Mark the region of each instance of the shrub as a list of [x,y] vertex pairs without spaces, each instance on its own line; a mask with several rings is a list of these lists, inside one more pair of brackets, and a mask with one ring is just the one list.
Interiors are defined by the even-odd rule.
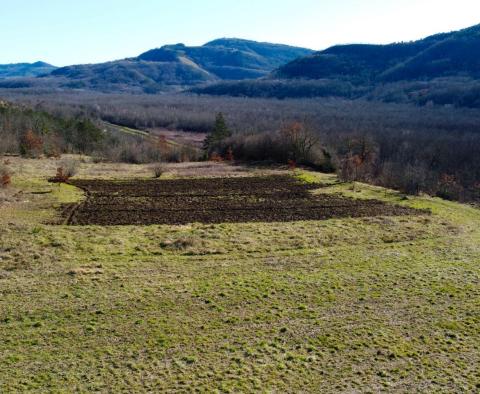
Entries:
[[232,148],[233,147],[228,147],[225,157],[225,160],[230,162],[234,161],[234,154]]
[[162,163],[155,163],[151,168],[152,171],[155,178],[159,178],[165,173],[166,169],[165,165]]
[[174,251],[180,251],[195,247],[199,245],[200,244],[199,240],[191,236],[181,236],[180,238],[173,240],[171,240],[165,241],[160,244],[163,249]]
[[192,162],[201,160],[202,156],[202,151],[190,145],[182,145],[180,146],[176,146],[168,150],[163,157],[163,161],[172,163]]
[[79,163],[77,160],[71,159],[66,159],[61,161],[60,165],[57,169],[55,177],[49,179],[49,182],[58,183],[67,183],[69,179],[77,174]]
[[58,167],[55,176],[49,179],[49,182],[56,183],[65,183],[68,181],[69,177],[65,175],[64,171],[62,167]]
[[223,160],[222,156],[215,152],[211,154],[209,160],[213,162],[222,162]]
[[5,188],[11,184],[11,172],[9,168],[6,164],[0,164],[0,186],[1,188]]
[[78,160],[72,159],[65,159],[60,162],[60,167],[62,168],[63,172],[66,177],[70,178],[74,176],[78,173],[78,170],[80,163]]
[[31,157],[37,157],[42,153],[43,149],[43,139],[39,135],[35,134],[32,130],[28,130],[22,138],[21,141],[20,150],[23,155]]

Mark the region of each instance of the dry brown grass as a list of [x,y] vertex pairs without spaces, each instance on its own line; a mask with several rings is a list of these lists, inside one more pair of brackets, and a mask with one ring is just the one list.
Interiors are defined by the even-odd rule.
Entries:
[[176,143],[185,145],[189,144],[198,148],[202,148],[203,142],[207,135],[206,133],[199,133],[180,131],[172,130],[168,130],[160,128],[155,128],[150,130],[150,133],[157,136],[164,136],[167,140],[172,141]]
[[[75,177],[79,179],[118,179],[141,178],[151,178],[152,174],[152,168],[151,164],[99,163],[95,163],[91,157],[75,155],[63,155],[60,159],[53,158],[31,159],[16,157],[10,157],[10,166],[14,173],[19,174],[24,178],[47,178],[52,176],[65,160],[73,160],[78,161],[78,170]],[[240,176],[253,175],[251,176],[280,174],[285,172],[283,170],[271,169],[253,169],[225,162],[220,163],[206,162],[193,162],[189,163],[169,163],[164,164],[164,177],[219,177]],[[0,156],[0,160],[4,159]]]

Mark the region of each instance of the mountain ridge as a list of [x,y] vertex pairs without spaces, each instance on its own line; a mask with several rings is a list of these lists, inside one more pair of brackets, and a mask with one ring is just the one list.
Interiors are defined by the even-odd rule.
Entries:
[[202,68],[221,79],[227,79],[231,80],[265,76],[271,71],[290,60],[313,52],[312,50],[280,44],[275,44],[235,38],[221,38],[208,42],[201,46],[187,46],[183,44],[167,45],[147,51],[138,56],[138,60],[158,62],[167,61],[175,61],[183,56],[189,59]]
[[183,90],[194,86],[226,80],[239,80],[264,77],[280,65],[301,55],[313,53],[310,49],[295,47],[279,44],[264,43],[236,38],[224,38],[211,41],[201,46],[191,47],[181,44],[167,45],[147,51],[135,57],[97,64],[74,65],[54,69],[50,74],[28,79],[13,79],[0,84],[4,88],[23,88],[44,86],[62,89],[76,89],[112,92],[156,93]]
[[166,45],[142,53],[135,57],[97,64],[71,66],[54,69],[51,73],[29,78],[9,78],[0,80],[0,88],[70,89],[120,93],[124,92],[152,94],[185,91],[201,94],[252,97],[300,98],[305,97],[340,97],[348,99],[363,99],[405,103],[451,105],[480,107],[480,24],[456,31],[436,34],[416,41],[391,43],[383,45],[365,44],[336,45],[317,52],[308,49],[227,37],[216,39],[199,46],[187,46],[183,44]]
[[192,92],[202,94],[253,97],[297,98],[306,97],[340,97],[350,99],[364,99],[403,103],[451,105],[476,108],[480,107],[480,24],[464,29],[446,33],[440,33],[415,41],[379,45],[371,44],[359,44],[337,45],[294,60],[278,68],[262,79],[233,82],[218,82],[205,87],[192,88]]
[[35,77],[40,75],[47,74],[57,68],[52,65],[42,61],[38,61],[33,63],[22,63],[0,64],[0,79],[12,78],[25,77]]
[[404,79],[436,78],[446,76],[456,75],[461,71],[476,78],[480,77],[480,24],[457,31],[436,34],[417,41],[394,43],[384,45],[362,44],[337,45],[303,58],[299,58],[280,67],[271,74],[272,78],[289,79],[301,78],[316,79],[334,78],[365,81],[398,81]]

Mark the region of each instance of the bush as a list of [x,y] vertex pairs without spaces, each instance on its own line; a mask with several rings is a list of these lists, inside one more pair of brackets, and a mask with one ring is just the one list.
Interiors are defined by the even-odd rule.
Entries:
[[155,163],[151,168],[152,171],[155,178],[160,178],[166,171],[166,166],[162,163]]
[[0,164],[0,186],[1,188],[5,188],[9,186],[11,183],[11,172],[9,168],[6,164]]
[[60,166],[57,168],[56,175],[48,180],[49,182],[58,183],[66,183],[72,177],[77,174],[79,163],[77,160],[71,159],[65,159],[60,162]]
[[80,161],[73,159],[65,159],[60,162],[60,168],[62,168],[63,174],[68,178],[70,178],[74,176],[78,173],[78,169],[80,165]]
[[35,133],[31,130],[28,130],[22,138],[20,144],[20,152],[24,155],[30,157],[38,157],[43,151],[43,139],[39,135]]
[[189,162],[200,161],[203,156],[202,151],[192,146],[188,145],[181,145],[183,146],[178,146],[171,148],[165,153],[163,158],[165,162],[180,163],[185,162]]

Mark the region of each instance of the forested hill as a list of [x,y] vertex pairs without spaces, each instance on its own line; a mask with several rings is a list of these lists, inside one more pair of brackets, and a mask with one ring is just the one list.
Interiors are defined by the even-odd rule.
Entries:
[[280,67],[264,79],[233,82],[218,82],[205,87],[195,88],[195,92],[203,94],[258,97],[341,97],[351,99],[365,98],[371,100],[402,103],[449,105],[480,108],[480,25],[459,31],[434,35],[418,41],[380,45],[358,44],[334,46],[325,50],[296,59]]
[[46,88],[77,89],[110,92],[156,93],[170,91],[176,91],[197,85],[225,80],[242,80],[248,78],[257,78],[265,76],[281,65],[298,57],[313,53],[311,50],[283,45],[257,42],[239,39],[219,39],[198,47],[189,47],[182,44],[170,45],[148,51],[137,57],[98,64],[77,65],[59,68],[41,78],[19,79],[0,82],[0,87],[13,88]]
[[33,77],[52,72],[56,67],[44,62],[39,61],[34,63],[28,63],[6,64],[0,65],[0,79],[6,78],[27,77]]
[[480,24],[470,28],[454,32],[435,35],[418,41],[385,45],[350,45],[336,46],[309,56],[297,59],[277,69],[271,76],[283,79],[301,78],[316,79],[339,79],[348,80],[356,83],[430,79],[442,77],[465,77],[480,78]]
[[235,80],[265,76],[271,71],[292,60],[314,52],[308,49],[284,45],[258,42],[233,38],[224,38],[209,42],[202,46],[194,47],[188,47],[182,44],[165,46],[161,48],[151,50],[142,54],[137,58],[140,60],[154,62],[181,62],[186,63],[190,62],[214,76],[220,79]]

